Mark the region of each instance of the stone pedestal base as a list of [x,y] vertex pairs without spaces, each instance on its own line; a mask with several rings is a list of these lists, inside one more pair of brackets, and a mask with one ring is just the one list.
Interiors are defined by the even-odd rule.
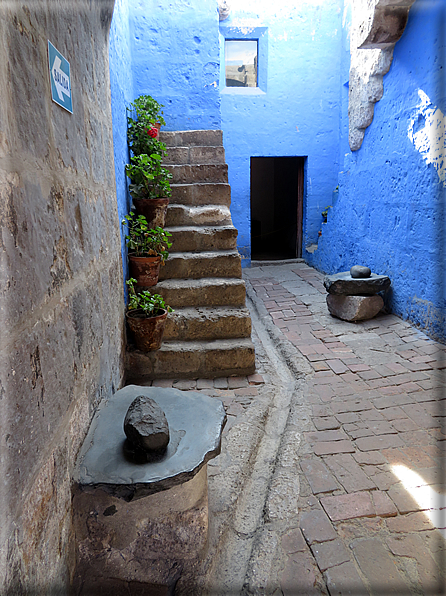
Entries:
[[341,319],[352,322],[371,319],[378,314],[383,307],[384,303],[380,295],[364,296],[360,296],[328,294],[326,300],[329,312],[333,315]]
[[190,569],[199,562],[207,547],[208,526],[207,475],[206,464],[191,480],[163,491],[128,502],[110,494],[99,488],[76,490],[73,499],[74,525],[77,547],[77,569],[74,594],[86,596],[97,594],[111,595],[133,594],[169,595],[174,593],[175,585],[183,570]]
[[[128,385],[103,402],[96,412],[85,440],[81,448],[73,475],[73,514],[74,542],[76,549],[75,595],[90,596],[172,595],[177,581],[182,571],[192,575],[206,553],[208,535],[207,462],[220,453],[221,435],[226,416],[223,405],[220,401],[197,392],[184,392],[174,389]],[[140,396],[151,398],[163,411],[169,426],[169,442],[165,452],[152,461],[141,461],[133,456],[124,429],[124,421],[130,405]]]

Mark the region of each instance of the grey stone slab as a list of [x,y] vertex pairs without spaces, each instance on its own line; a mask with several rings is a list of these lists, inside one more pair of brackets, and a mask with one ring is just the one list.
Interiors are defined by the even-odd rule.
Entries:
[[324,286],[329,294],[348,295],[370,295],[377,294],[378,292],[387,290],[390,286],[391,282],[388,276],[373,274],[368,278],[352,278],[351,273],[348,271],[332,275],[326,276],[323,281]]
[[[103,403],[94,416],[89,431],[80,451],[73,479],[83,488],[99,487],[111,494],[127,500],[140,497],[170,488],[193,478],[205,463],[220,453],[221,433],[226,418],[222,403],[201,393],[189,392],[187,397],[181,391],[174,389],[130,385],[118,391]],[[126,438],[122,424],[128,408],[137,395],[146,395],[153,399],[164,411],[170,428],[170,440],[165,456],[157,462],[138,464],[127,460],[123,448]]]

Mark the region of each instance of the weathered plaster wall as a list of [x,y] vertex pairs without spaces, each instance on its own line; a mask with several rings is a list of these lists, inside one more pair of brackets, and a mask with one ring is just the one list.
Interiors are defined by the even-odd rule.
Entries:
[[[130,196],[128,192],[127,179],[125,172],[125,166],[129,161],[129,153],[127,143],[127,118],[126,107],[134,100],[133,89],[131,44],[130,35],[129,0],[116,0],[110,30],[109,53],[111,100],[116,188],[119,220],[121,222],[123,218],[130,210]],[[127,257],[124,234],[121,233],[121,246],[123,261],[123,269],[124,277],[127,278]]]
[[[122,379],[123,320],[122,271],[114,175],[108,66],[108,35],[114,0],[30,2],[2,2],[0,9],[0,248],[1,336],[0,363],[0,593],[65,594],[74,559],[71,525],[71,470],[96,405],[118,387]],[[47,39],[71,62],[73,116],[51,101],[47,48]]]
[[355,152],[347,151],[340,178],[339,198],[330,213],[316,252],[305,258],[313,265],[326,272],[346,271],[354,264],[368,265],[375,273],[386,274],[391,278],[392,288],[387,297],[387,306],[394,312],[423,329],[434,337],[445,338],[445,32],[445,3],[441,0],[416,0],[409,14],[408,24],[402,37],[394,49],[394,56],[389,73],[384,78],[384,95],[375,106],[374,120],[367,130],[361,148]]
[[[279,3],[255,0],[243,0],[230,4],[231,10],[229,18],[220,22],[221,31],[230,38],[236,34],[246,34],[248,39],[255,28],[268,28],[264,34],[267,55],[259,57],[259,70],[263,71],[266,60],[265,82],[259,89],[225,88],[223,76],[221,80],[222,112],[222,126],[232,194],[232,219],[239,232],[238,245],[245,266],[250,265],[250,157],[268,156],[307,156],[304,196],[303,245],[316,241],[320,227],[321,211],[331,202],[332,192],[337,183],[340,127],[340,97],[348,91],[340,85],[340,49],[342,30],[343,0],[324,0],[298,3],[288,0]],[[224,66],[223,44],[225,39],[222,35],[222,70]]]
[[365,129],[371,124],[374,114],[374,104],[381,99],[383,92],[383,77],[389,70],[392,61],[394,45],[399,40],[405,29],[409,12],[414,0],[380,0],[357,0],[353,6],[351,34],[351,53],[349,83],[349,144],[352,151],[358,150],[362,143]]
[[196,2],[189,0],[173,0],[168,3],[163,0],[131,0],[130,5],[132,72],[134,87],[134,98],[144,93],[151,95],[165,106],[164,115],[167,124],[164,130],[220,129],[219,66],[218,12],[216,0],[203,0]]

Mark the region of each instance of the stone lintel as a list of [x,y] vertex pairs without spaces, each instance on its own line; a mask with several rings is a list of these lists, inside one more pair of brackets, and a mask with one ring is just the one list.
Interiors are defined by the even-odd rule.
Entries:
[[374,115],[374,104],[383,97],[383,75],[387,73],[391,65],[394,46],[403,34],[407,21],[409,11],[415,0],[366,0],[353,3],[353,13],[351,32],[351,60],[349,80],[349,143],[351,151],[356,151],[362,146],[365,130],[372,122]]
[[369,19],[368,25],[364,29],[365,36],[358,46],[359,49],[383,49],[393,47],[403,34],[407,23],[409,11],[415,0],[378,0],[375,6],[372,19]]

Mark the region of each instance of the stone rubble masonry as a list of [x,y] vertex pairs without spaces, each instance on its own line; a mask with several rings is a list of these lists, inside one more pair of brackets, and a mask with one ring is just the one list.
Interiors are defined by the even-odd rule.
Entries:
[[[71,526],[71,470],[96,405],[121,385],[123,370],[123,281],[113,162],[108,57],[108,32],[113,9],[113,0],[76,3],[54,0],[50,3],[2,3],[0,25],[0,84],[3,92],[0,108],[0,212],[3,259],[1,282],[2,343],[0,350],[0,417],[2,421],[0,471],[2,479],[0,491],[0,593],[66,593],[75,562]],[[73,115],[51,101],[47,44],[49,39],[70,63],[73,98]]]

